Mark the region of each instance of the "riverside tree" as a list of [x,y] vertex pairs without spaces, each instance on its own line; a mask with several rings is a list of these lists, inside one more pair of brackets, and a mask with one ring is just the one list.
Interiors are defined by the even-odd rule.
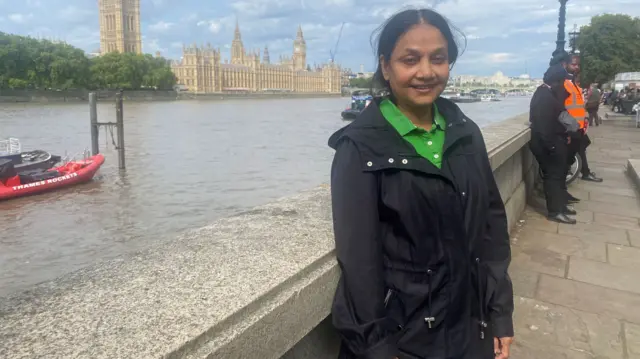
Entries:
[[120,89],[135,90],[145,88],[170,89],[175,85],[176,79],[166,59],[145,54],[117,53],[110,53],[90,59],[79,49],[67,44],[35,39],[28,37],[7,34],[0,32],[0,88],[23,89],[68,89],[75,88],[98,89]]
[[577,45],[581,53],[581,83],[586,84],[595,82],[604,83],[613,79],[616,73],[640,70],[640,18],[621,14],[605,14],[592,17],[589,25],[582,27],[577,41]]

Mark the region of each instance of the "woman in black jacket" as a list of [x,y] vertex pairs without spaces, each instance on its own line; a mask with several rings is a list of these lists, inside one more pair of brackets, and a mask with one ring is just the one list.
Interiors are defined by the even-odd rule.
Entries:
[[391,359],[462,358],[467,359],[508,358],[513,334],[513,300],[512,285],[507,272],[510,261],[510,246],[505,209],[495,182],[482,135],[478,127],[454,103],[439,97],[447,84],[450,68],[458,58],[458,48],[448,23],[442,16],[430,9],[402,11],[388,20],[379,33],[377,52],[380,63],[373,79],[391,93],[388,97],[377,98],[349,125],[332,135],[328,143],[336,150],[331,176],[333,215],[337,258],[342,271],[332,308],[333,324],[342,337],[341,358]]

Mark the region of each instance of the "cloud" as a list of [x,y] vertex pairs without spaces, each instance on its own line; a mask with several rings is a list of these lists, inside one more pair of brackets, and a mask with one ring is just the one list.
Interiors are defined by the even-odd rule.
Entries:
[[183,22],[192,22],[198,18],[198,14],[196,13],[192,13],[182,17],[181,20]]
[[27,6],[31,8],[41,8],[43,5],[41,1],[37,0],[27,0],[26,3]]
[[33,18],[33,14],[31,13],[27,14],[13,13],[15,14],[10,14],[8,17],[9,20],[17,24],[23,24]]
[[69,5],[64,8],[58,12],[58,15],[61,20],[67,22],[85,22],[87,17],[98,13],[94,10],[90,10],[85,8],[80,8],[73,5]]
[[148,39],[144,38],[143,41],[143,50],[146,54],[147,53],[155,54],[156,52],[165,53],[167,52],[167,48],[162,47],[160,43],[160,40],[156,38],[152,39]]
[[[291,56],[298,25],[302,25],[307,44],[307,59],[310,64],[326,62],[338,42],[336,61],[346,67],[357,71],[362,63],[367,71],[372,71],[376,61],[370,41],[371,33],[394,13],[409,6],[435,8],[466,35],[466,49],[453,69],[458,74],[489,75],[499,70],[510,76],[516,76],[527,71],[533,76],[542,76],[555,45],[559,6],[558,1],[521,0],[434,0],[214,0],[203,6],[202,0],[141,0],[141,20],[144,52],[160,51],[167,57],[177,59],[181,57],[182,43],[208,43],[223,50],[223,56],[227,59],[237,17],[239,23],[245,48],[250,49],[269,47],[271,58],[276,60],[282,55]],[[99,23],[97,0],[26,0],[26,2],[0,0],[3,8],[11,10],[0,15],[2,31],[59,38],[86,51],[94,51],[99,45]],[[638,0],[618,0],[606,4],[600,0],[570,0],[567,5],[567,32],[571,31],[574,23],[580,26],[588,23],[593,15],[604,13],[625,13],[639,17]],[[344,27],[338,44],[342,22]]]
[[160,21],[156,23],[149,26],[149,30],[155,32],[163,32],[167,31],[172,28],[175,24],[170,22],[168,22]]

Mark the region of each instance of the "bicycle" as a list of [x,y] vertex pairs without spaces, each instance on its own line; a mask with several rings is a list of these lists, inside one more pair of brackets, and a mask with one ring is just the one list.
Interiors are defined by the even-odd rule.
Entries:
[[[581,172],[582,166],[582,160],[578,154],[574,154],[574,160],[570,166],[569,169],[566,179],[566,184],[568,185],[575,181],[577,179]],[[544,179],[544,175],[541,166],[539,169],[539,173],[540,179]]]

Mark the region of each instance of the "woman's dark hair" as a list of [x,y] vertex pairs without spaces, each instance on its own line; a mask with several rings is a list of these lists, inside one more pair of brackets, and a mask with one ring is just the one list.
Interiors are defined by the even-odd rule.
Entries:
[[372,95],[375,89],[390,91],[390,87],[389,82],[384,79],[381,65],[379,60],[382,55],[385,60],[389,60],[399,38],[407,32],[414,26],[420,24],[428,24],[435,27],[440,31],[447,42],[448,46],[448,60],[451,68],[462,53],[454,35],[455,31],[464,44],[463,51],[466,46],[466,39],[460,30],[450,24],[445,17],[433,10],[424,8],[425,9],[407,9],[395,14],[373,32],[371,41],[376,53],[377,69],[373,76],[372,83]]

